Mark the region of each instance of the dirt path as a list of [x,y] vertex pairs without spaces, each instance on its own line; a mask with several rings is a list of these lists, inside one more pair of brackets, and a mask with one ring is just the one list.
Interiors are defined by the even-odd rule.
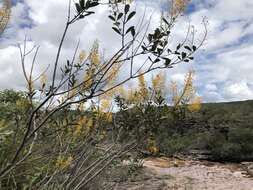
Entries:
[[142,180],[137,180],[131,183],[126,184],[118,189],[139,190],[195,190],[253,190],[253,178],[247,175],[247,172],[243,170],[239,164],[222,164],[210,162],[191,161],[187,161],[175,160],[163,158],[151,158],[144,161],[144,171]]

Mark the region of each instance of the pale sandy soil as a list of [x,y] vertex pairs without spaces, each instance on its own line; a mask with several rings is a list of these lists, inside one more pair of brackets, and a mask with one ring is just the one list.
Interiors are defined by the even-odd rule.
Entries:
[[144,171],[145,175],[142,180],[138,180],[120,185],[115,189],[124,190],[122,189],[131,190],[196,190],[253,190],[253,178],[248,175],[242,168],[239,164],[224,164],[209,162],[191,161],[187,161],[175,160],[163,158],[151,158],[144,161]]

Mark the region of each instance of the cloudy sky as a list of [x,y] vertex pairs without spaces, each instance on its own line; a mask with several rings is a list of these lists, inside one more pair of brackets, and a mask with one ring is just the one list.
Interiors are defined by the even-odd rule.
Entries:
[[[175,80],[179,83],[183,82],[185,74],[189,69],[194,69],[196,73],[195,83],[197,87],[198,94],[202,96],[203,100],[207,102],[234,101],[240,100],[253,99],[253,10],[253,0],[192,0],[183,16],[178,23],[178,34],[184,33],[189,23],[195,25],[201,36],[201,21],[203,17],[208,17],[208,37],[201,51],[199,51],[193,63],[180,65],[167,72],[167,81]],[[66,19],[67,3],[68,0],[13,0],[12,15],[8,28],[0,41],[0,89],[12,88],[17,89],[24,89],[24,84],[17,45],[23,41],[25,35],[29,40],[28,46],[40,45],[40,49],[38,57],[38,65],[35,72],[39,73],[51,63],[52,64],[55,57],[56,51]],[[107,18],[108,10],[104,7],[98,9],[92,19],[80,22],[71,29],[64,45],[62,56],[62,60],[67,59],[72,53],[79,38],[80,40],[80,48],[89,50],[94,40],[98,39],[102,48],[105,49],[105,53],[109,54],[115,50],[116,45],[115,34],[111,29],[111,21]],[[135,9],[140,12],[145,10],[153,16],[151,25],[159,24],[160,9],[164,9],[163,5],[160,0],[140,0],[136,5]]]

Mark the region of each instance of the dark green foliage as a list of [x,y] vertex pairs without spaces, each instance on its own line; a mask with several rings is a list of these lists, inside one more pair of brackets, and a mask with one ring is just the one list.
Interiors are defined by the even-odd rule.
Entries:
[[203,104],[201,110],[196,113],[190,113],[187,109],[182,106],[179,112],[174,110],[172,107],[155,105],[150,103],[137,105],[129,110],[122,99],[117,99],[118,104],[122,109],[117,115],[118,122],[124,126],[125,133],[122,137],[126,137],[129,135],[135,136],[137,139],[146,138],[146,143],[143,144],[142,148],[148,151],[148,140],[152,139],[161,154],[165,154],[171,156],[178,153],[182,153],[186,154],[191,152],[191,150],[197,150],[210,152],[210,155],[208,159],[220,161],[234,161],[253,160],[253,101],[237,102],[227,103]]
[[1,92],[0,93],[0,120],[5,120],[9,121],[9,120],[17,117],[21,117],[22,114],[27,111],[28,106],[27,105],[29,104],[26,98],[26,97],[25,93],[21,92],[17,92],[13,90],[5,90]]
[[229,130],[227,134],[222,134],[221,132],[217,132],[217,131],[213,134],[209,134],[206,141],[207,145],[207,149],[212,153],[214,161],[215,160],[235,161],[239,161],[252,160],[253,158],[253,129],[247,128],[233,128]]

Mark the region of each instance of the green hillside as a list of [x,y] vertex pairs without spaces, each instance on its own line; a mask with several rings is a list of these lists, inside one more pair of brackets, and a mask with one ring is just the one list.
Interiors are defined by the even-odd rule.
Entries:
[[207,103],[203,104],[199,112],[195,113],[180,121],[178,127],[177,124],[172,127],[181,128],[172,132],[166,133],[169,128],[165,128],[157,137],[160,149],[163,153],[171,155],[184,153],[185,154],[189,154],[194,150],[199,150],[196,152],[204,152],[209,154],[202,157],[204,158],[219,161],[252,161],[253,159],[253,100],[234,102],[220,103]]
[[224,125],[228,124],[228,127],[253,127],[253,103],[252,99],[247,101],[230,102],[224,103],[207,103],[203,104],[201,109],[200,111],[202,119],[211,122],[213,122],[218,125]]

